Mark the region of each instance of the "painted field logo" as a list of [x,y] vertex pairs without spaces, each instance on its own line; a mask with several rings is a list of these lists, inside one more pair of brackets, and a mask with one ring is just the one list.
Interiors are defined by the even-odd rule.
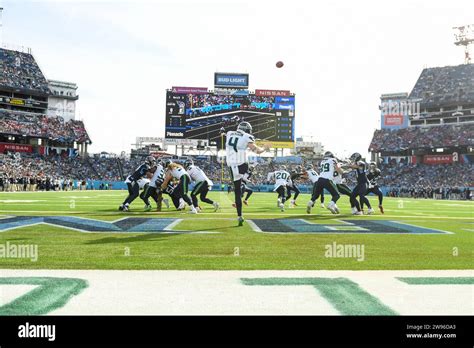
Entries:
[[106,221],[83,218],[66,216],[14,216],[0,219],[0,232],[18,228],[41,224],[45,224],[83,232],[139,232],[162,233],[178,233],[187,231],[174,231],[173,227],[180,223],[183,219],[165,218],[140,218],[128,217],[113,221]]
[[317,221],[321,223],[316,223],[303,219],[254,219],[248,221],[253,230],[257,232],[272,233],[351,233],[374,234],[448,234],[453,232],[443,231],[399,222],[382,220],[378,221],[372,220],[331,220],[331,222]]

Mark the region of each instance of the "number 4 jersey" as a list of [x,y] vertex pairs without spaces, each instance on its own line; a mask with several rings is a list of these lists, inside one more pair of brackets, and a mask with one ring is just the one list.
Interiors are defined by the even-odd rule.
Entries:
[[228,166],[238,166],[247,162],[247,148],[249,143],[254,143],[255,141],[254,137],[250,134],[238,130],[236,131],[231,131],[227,132],[226,137],[226,162]]

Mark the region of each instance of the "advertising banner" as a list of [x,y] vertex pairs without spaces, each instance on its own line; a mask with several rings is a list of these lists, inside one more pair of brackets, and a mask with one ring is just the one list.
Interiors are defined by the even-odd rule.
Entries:
[[5,151],[16,152],[25,152],[30,153],[34,150],[33,149],[32,145],[22,144],[2,143],[0,143],[0,153],[4,153]]
[[172,92],[179,94],[204,94],[208,93],[208,88],[204,87],[172,87]]
[[453,155],[425,155],[423,159],[423,162],[426,164],[448,164],[453,163]]
[[215,87],[243,88],[248,88],[249,84],[249,74],[231,73],[215,73],[214,79],[214,83]]
[[255,95],[258,96],[282,96],[287,97],[285,96],[290,96],[290,91],[288,90],[270,90],[256,89],[255,91]]

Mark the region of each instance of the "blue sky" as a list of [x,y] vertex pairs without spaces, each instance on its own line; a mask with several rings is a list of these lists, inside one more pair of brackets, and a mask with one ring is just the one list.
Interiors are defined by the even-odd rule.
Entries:
[[[313,135],[328,149],[340,154],[357,151],[365,154],[374,130],[379,124],[379,98],[382,93],[409,92],[424,67],[462,64],[463,50],[454,46],[452,26],[473,23],[474,1],[453,1],[353,1],[347,0],[332,2],[244,0],[222,1],[91,1],[45,1],[3,0],[3,42],[30,47],[47,78],[76,82],[79,87],[78,117],[84,120],[93,142],[91,152],[129,150],[136,136],[164,136],[165,89],[174,85],[212,87],[214,71],[249,72],[251,89],[289,89],[296,93],[297,135]],[[286,63],[282,70],[273,66],[279,59]]]

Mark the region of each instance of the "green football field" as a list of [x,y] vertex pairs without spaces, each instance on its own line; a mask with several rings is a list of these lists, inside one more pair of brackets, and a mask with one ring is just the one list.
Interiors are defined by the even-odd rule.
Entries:
[[[162,213],[152,212],[144,213],[142,200],[136,199],[128,213],[119,212],[117,208],[126,195],[126,191],[74,191],[70,192],[0,193],[0,252],[13,245],[37,245],[38,255],[37,260],[15,257],[0,257],[0,268],[31,269],[210,270],[438,270],[473,269],[474,225],[474,202],[384,198],[385,215],[376,210],[376,215],[355,217],[351,215],[348,198],[344,196],[337,202],[342,214],[333,215],[317,203],[311,215],[306,214],[305,207],[310,195],[302,194],[298,199],[299,206],[282,212],[276,207],[276,195],[272,193],[255,193],[244,208],[245,225],[238,228],[232,201],[234,196],[225,192],[211,192],[210,197],[220,203],[221,209],[215,214],[211,206],[202,203],[203,213],[195,215],[164,208]],[[364,255],[359,258],[345,254],[335,255],[341,246],[363,247]],[[369,199],[376,209],[378,200],[372,195]]]

